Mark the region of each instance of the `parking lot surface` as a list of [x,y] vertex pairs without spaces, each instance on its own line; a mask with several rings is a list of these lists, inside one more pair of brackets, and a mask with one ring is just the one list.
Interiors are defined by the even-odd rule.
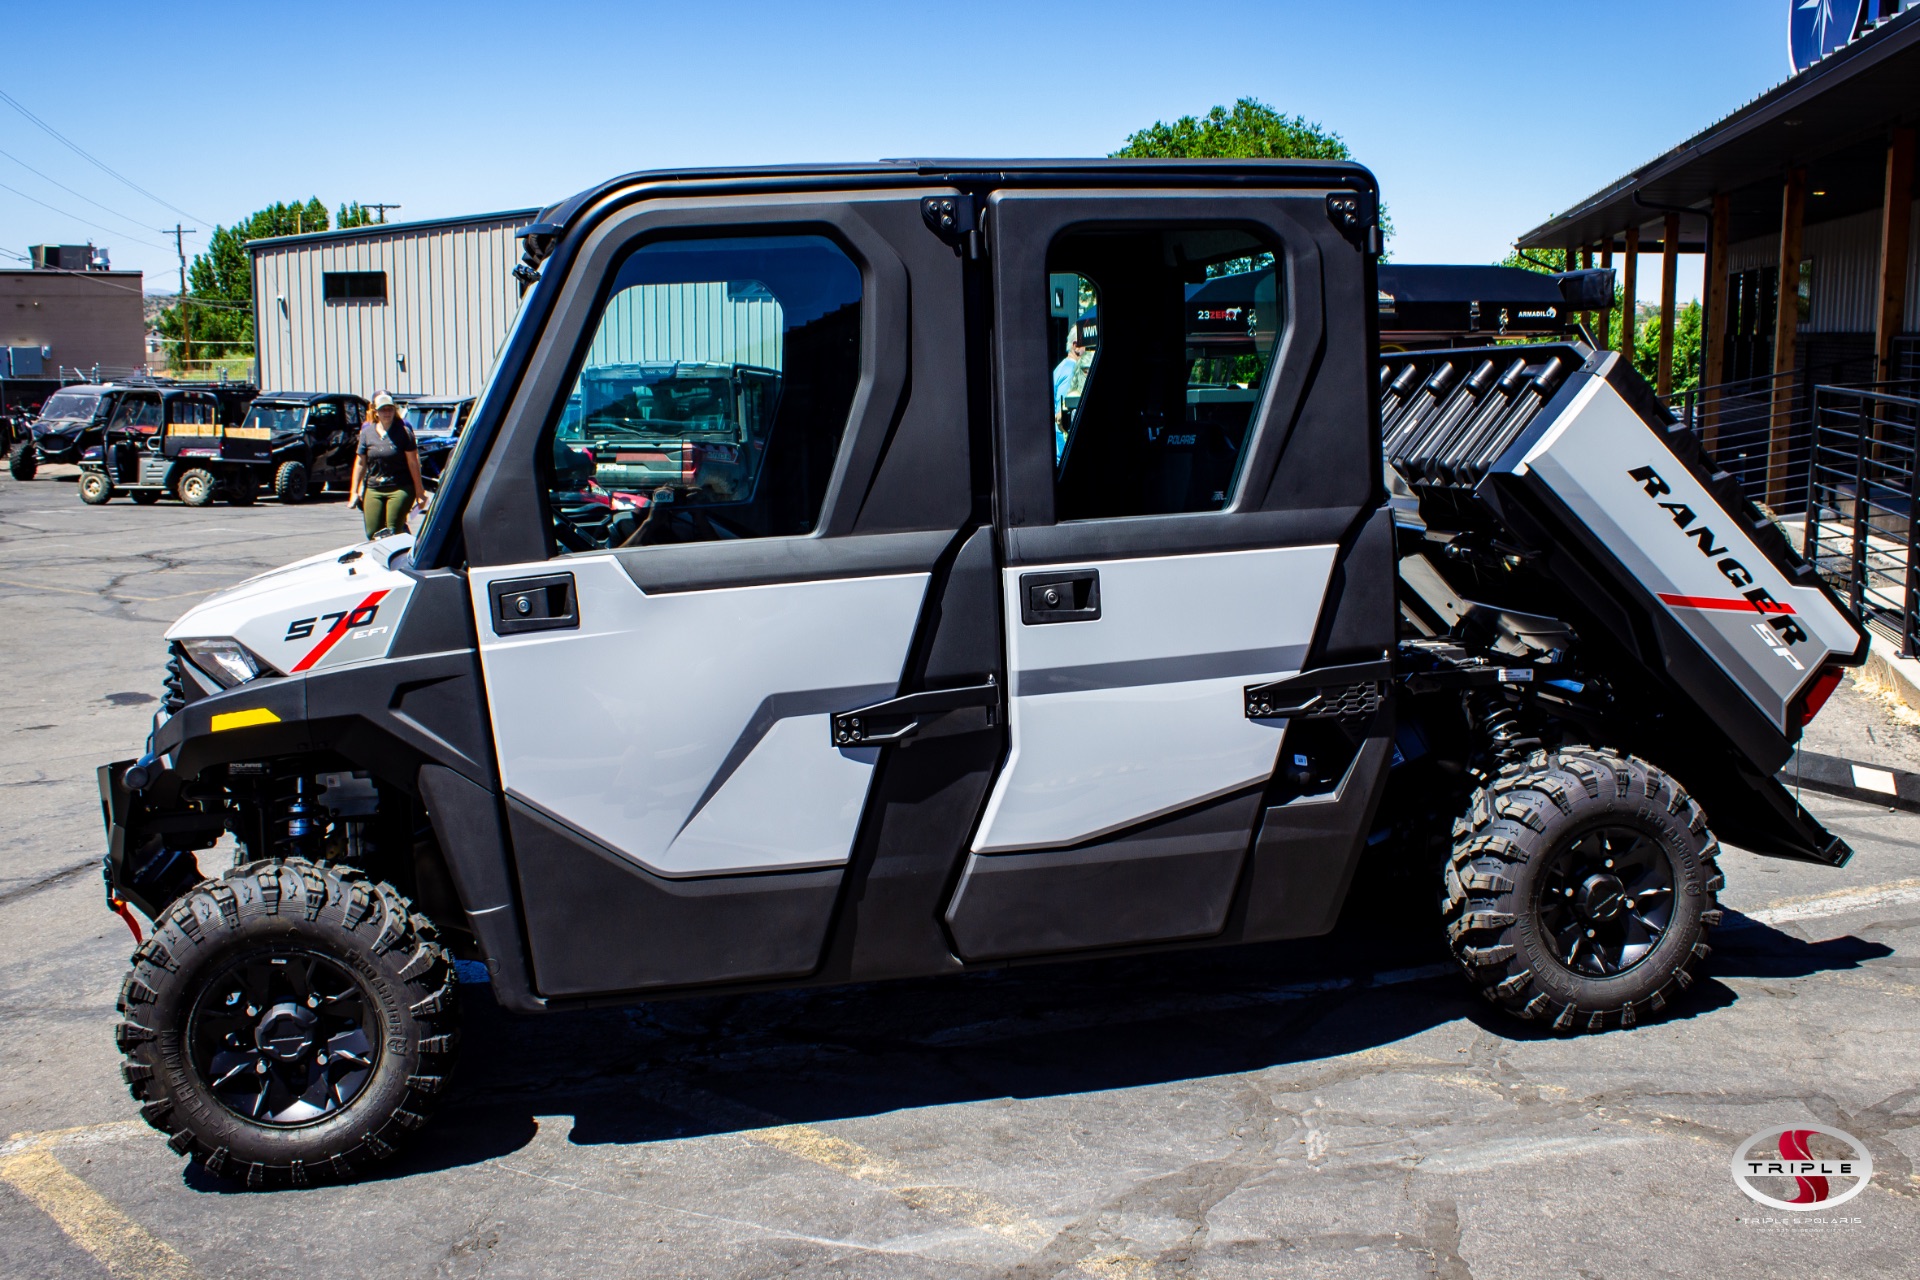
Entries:
[[[1920,1247],[1920,1086],[1915,991],[1920,942],[1920,817],[1809,795],[1805,803],[1858,850],[1849,867],[1834,871],[1727,852],[1726,916],[1703,980],[1663,1020],[1596,1037],[1564,1038],[1497,1019],[1447,970],[1437,934],[1394,884],[1364,877],[1336,935],[1311,942],[1016,969],[936,981],[684,1001],[534,1019],[508,1018],[470,985],[463,1065],[444,1109],[413,1149],[362,1185],[254,1194],[188,1169],[139,1118],[119,1079],[111,1010],[132,941],[101,901],[96,764],[137,753],[156,705],[166,624],[206,591],[358,537],[359,521],[339,500],[296,508],[83,507],[65,467],[26,485],[0,479],[0,648],[0,1136],[0,1276],[637,1276],[1160,1277],[1906,1276]],[[1839,1128],[1866,1141],[1876,1168],[1866,1192],[1824,1215],[1767,1209],[1742,1195],[1729,1171],[1740,1142],[1799,1122]],[[1833,723],[1908,768],[1914,736],[1865,696],[1843,688]]]

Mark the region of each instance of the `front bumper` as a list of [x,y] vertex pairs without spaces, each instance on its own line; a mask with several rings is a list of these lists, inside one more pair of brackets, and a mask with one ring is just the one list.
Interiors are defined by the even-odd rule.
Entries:
[[226,830],[223,809],[205,809],[195,804],[178,776],[157,762],[152,762],[153,775],[146,788],[136,792],[125,784],[127,770],[140,761],[126,760],[100,766],[97,771],[107,847],[102,866],[110,908],[117,900],[134,906],[153,920],[181,893],[202,879],[194,851],[212,846]]

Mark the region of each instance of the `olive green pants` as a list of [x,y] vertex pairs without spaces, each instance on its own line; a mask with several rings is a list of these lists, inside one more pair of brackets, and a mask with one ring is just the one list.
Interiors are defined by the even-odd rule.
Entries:
[[413,502],[413,493],[407,489],[374,489],[369,487],[363,494],[362,503],[366,536],[371,539],[384,528],[398,532],[408,531],[407,517]]

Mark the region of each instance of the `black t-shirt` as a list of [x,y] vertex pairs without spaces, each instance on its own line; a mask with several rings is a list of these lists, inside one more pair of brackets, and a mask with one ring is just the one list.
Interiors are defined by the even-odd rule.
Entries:
[[383,435],[376,422],[368,421],[360,430],[357,452],[364,464],[366,488],[371,489],[395,490],[412,488],[412,476],[404,455],[417,450],[415,439],[405,419],[396,419]]

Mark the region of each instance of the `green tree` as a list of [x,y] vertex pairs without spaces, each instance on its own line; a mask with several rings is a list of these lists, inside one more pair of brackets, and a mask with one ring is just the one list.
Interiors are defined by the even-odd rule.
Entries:
[[344,203],[339,206],[335,225],[340,229],[344,229],[375,224],[375,214],[357,202]]
[[216,224],[205,251],[194,258],[189,267],[186,293],[157,317],[155,327],[168,342],[176,364],[205,358],[252,355],[255,346],[251,260],[245,244],[252,240],[329,230],[328,210],[316,196],[305,202],[275,203],[228,227]]
[[[1254,98],[1240,98],[1231,108],[1215,105],[1204,117],[1182,116],[1170,124],[1159,121],[1130,135],[1114,156],[1141,158],[1291,158],[1350,161],[1353,153],[1339,135],[1299,115],[1287,116]],[[1392,223],[1383,204],[1379,214],[1383,243],[1393,234]]]

